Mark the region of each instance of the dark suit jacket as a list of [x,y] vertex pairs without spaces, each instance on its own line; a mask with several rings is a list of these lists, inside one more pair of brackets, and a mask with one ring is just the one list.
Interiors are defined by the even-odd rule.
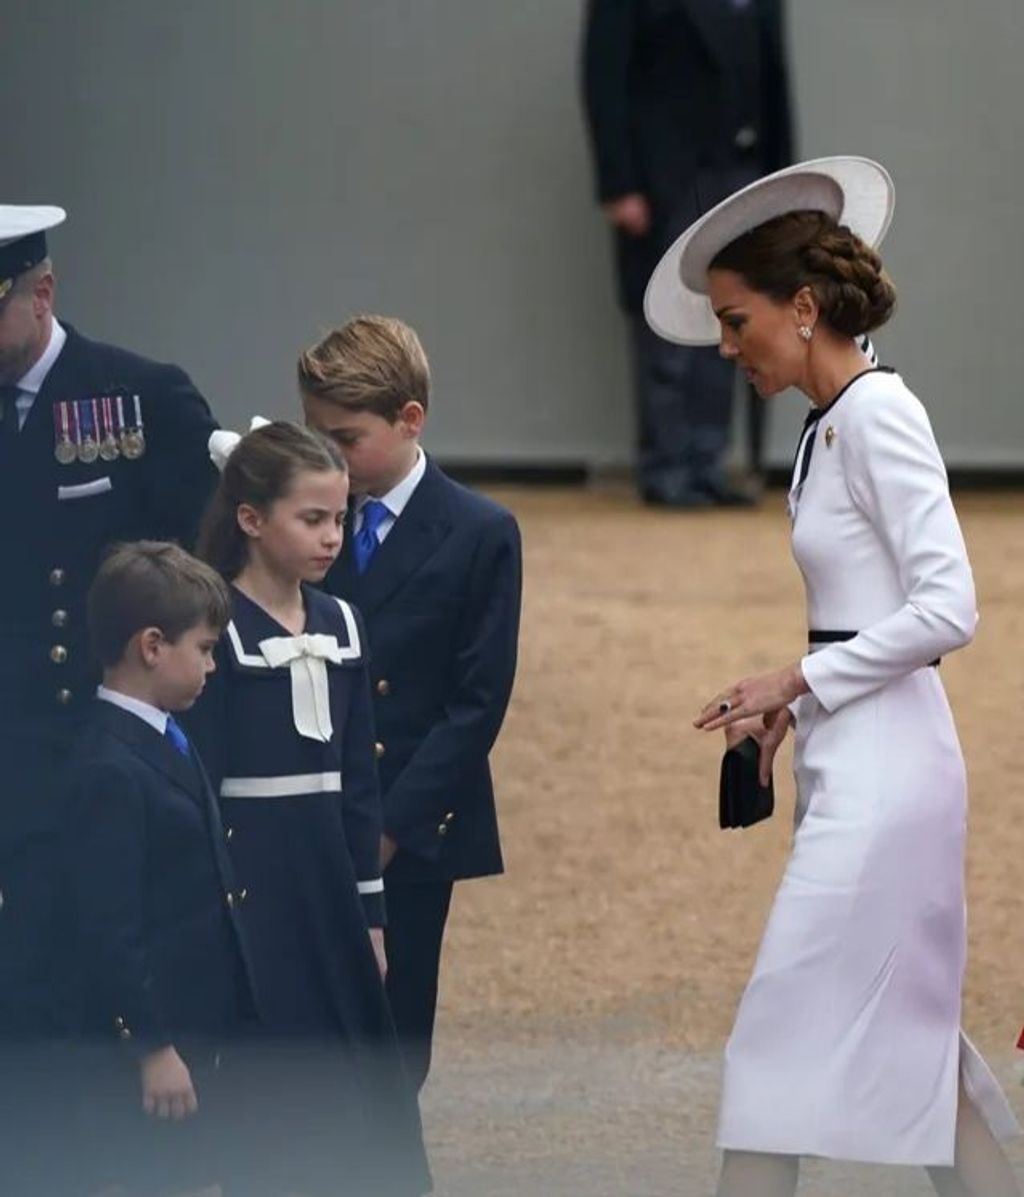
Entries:
[[649,237],[619,237],[620,294],[627,309],[639,311],[646,282],[663,251],[685,226],[733,189],[735,167],[746,168],[751,177],[783,167],[791,158],[790,109],[784,51],[782,0],[751,0],[759,34],[760,112],[757,150],[738,162],[731,75],[736,51],[730,28],[730,0],[588,0],[583,57],[584,99],[592,145],[597,197],[603,202],[636,192],[644,195],[652,206],[654,224]]
[[363,616],[369,636],[384,827],[401,849],[386,874],[387,882],[454,879],[501,872],[502,862],[488,755],[500,729],[513,684],[516,663],[521,591],[521,556],[519,532],[513,515],[493,502],[453,482],[429,459],[426,474],[362,577],[355,570],[351,534],[326,583],[331,592],[355,602]]
[[95,700],[72,758],[67,836],[75,929],[76,1025],[86,1035],[140,1052],[193,1037],[221,1037],[255,1008],[242,937],[233,906],[233,883],[217,806],[197,757],[186,758],[144,720],[106,702]]

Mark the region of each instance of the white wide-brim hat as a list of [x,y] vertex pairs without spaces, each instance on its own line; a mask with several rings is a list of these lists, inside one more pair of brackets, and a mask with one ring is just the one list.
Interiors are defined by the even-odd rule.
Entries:
[[873,249],[880,244],[893,218],[894,184],[886,169],[871,159],[852,156],[837,156],[806,161],[771,174],[734,193],[692,224],[666,251],[652,275],[645,292],[644,311],[649,326],[664,339],[684,345],[717,344],[720,338],[719,324],[707,295],[709,266],[718,253],[742,235],[776,217],[795,211],[824,211],[849,228]]

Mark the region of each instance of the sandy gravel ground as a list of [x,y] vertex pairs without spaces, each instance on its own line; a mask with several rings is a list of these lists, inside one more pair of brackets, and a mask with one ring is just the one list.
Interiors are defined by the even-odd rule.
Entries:
[[[627,491],[495,491],[519,516],[524,534],[526,586],[519,680],[495,761],[508,870],[506,877],[458,886],[447,944],[435,1069],[423,1102],[441,1197],[702,1194],[710,1191],[716,1163],[712,1143],[720,1054],[786,854],[793,806],[788,756],[776,765],[778,812],[770,824],[742,833],[722,834],[715,823],[719,741],[693,732],[689,720],[718,687],[748,673],[786,663],[799,655],[805,634],[800,579],[790,557],[782,495],[772,494],[758,512],[660,513],[641,509]],[[964,1026],[1005,1078],[1023,1115],[1013,1042],[1024,1016],[1024,942],[1018,881],[1024,848],[1020,771],[1024,690],[1024,496],[969,494],[958,500],[977,579],[982,623],[974,645],[944,662],[942,672],[959,724],[971,777],[970,948]],[[928,1193],[914,1173],[810,1164],[800,1192],[843,1195]]]

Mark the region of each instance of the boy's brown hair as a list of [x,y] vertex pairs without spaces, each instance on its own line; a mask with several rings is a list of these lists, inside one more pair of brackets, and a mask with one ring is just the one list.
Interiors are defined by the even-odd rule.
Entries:
[[130,639],[145,627],[158,627],[169,642],[175,643],[184,633],[203,623],[221,632],[230,620],[230,594],[226,583],[212,568],[172,542],[140,541],[115,545],[105,557],[89,591],[87,601],[87,621],[94,652],[106,668],[120,663]]
[[298,364],[298,381],[301,392],[309,397],[327,401],[351,411],[370,411],[393,424],[408,401],[418,402],[425,411],[429,406],[430,372],[427,358],[417,335],[409,326],[394,318],[362,314],[331,333],[301,354]]

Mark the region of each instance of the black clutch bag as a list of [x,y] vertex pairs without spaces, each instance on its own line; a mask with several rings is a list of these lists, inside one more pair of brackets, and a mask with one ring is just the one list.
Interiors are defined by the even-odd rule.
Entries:
[[722,760],[719,796],[719,822],[722,829],[742,828],[750,826],[771,816],[774,809],[774,788],[771,778],[767,787],[761,786],[758,774],[760,747],[754,737],[748,737],[726,751]]

